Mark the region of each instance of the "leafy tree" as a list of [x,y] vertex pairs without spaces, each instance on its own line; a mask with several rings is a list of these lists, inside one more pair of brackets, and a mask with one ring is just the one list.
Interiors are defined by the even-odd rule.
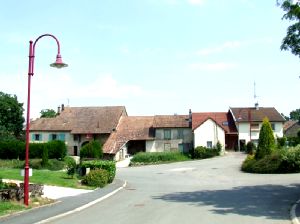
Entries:
[[50,109],[43,109],[45,110],[41,110],[40,114],[41,114],[40,118],[52,118],[56,116],[57,115],[55,111],[56,110]]
[[260,130],[258,144],[257,150],[255,156],[256,159],[260,159],[267,155],[271,154],[272,151],[275,147],[275,140],[272,128],[268,118],[264,118],[261,129]]
[[290,25],[287,30],[287,34],[283,39],[281,46],[281,50],[289,50],[295,55],[300,57],[300,3],[292,0],[284,0],[282,1],[278,0],[277,2],[286,13],[284,15],[282,19],[290,20],[291,21],[295,21],[294,24]]
[[12,95],[4,93],[0,91],[0,135],[3,136],[10,137],[8,136],[13,136],[18,138],[20,137],[22,133],[24,120],[23,115],[23,103],[19,103],[16,95]]
[[299,121],[300,119],[300,109],[297,109],[290,112],[290,119],[292,120]]

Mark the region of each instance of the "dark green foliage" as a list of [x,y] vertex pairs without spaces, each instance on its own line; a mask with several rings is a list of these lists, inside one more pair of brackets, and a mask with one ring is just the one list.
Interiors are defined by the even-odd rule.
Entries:
[[[48,150],[48,158],[53,159],[61,159],[65,157],[67,152],[67,149],[65,143],[57,140],[58,141],[51,141],[47,143],[30,143],[29,148],[29,158],[31,159],[38,158],[42,158],[43,153],[45,149]],[[0,159],[19,159],[24,160],[25,158],[25,142],[18,140],[13,140],[9,141],[0,141]]]
[[[62,159],[66,156],[67,152],[67,147],[65,143],[65,142],[59,140],[55,140],[46,143],[48,148],[49,158],[54,159]],[[37,143],[40,144],[42,143]]]
[[199,146],[195,148],[194,153],[194,158],[197,159],[203,159],[210,158],[215,156],[219,156],[220,154],[220,153],[219,149],[215,148],[208,148],[201,146]]
[[80,149],[80,157],[83,158],[94,158],[99,159],[103,157],[102,144],[97,140],[93,141],[92,141],[85,145]]
[[282,138],[277,138],[277,147],[280,149],[284,147],[286,145],[287,139],[284,135]]
[[48,147],[44,147],[43,149],[42,156],[42,166],[45,167],[48,165]]
[[246,172],[257,173],[296,173],[300,172],[300,146],[293,148],[286,148],[274,151],[270,155],[266,155],[266,156],[260,159],[255,159],[253,155],[249,155],[243,163],[242,168],[242,170]]
[[7,137],[7,135],[11,135],[17,138],[20,137],[20,136],[23,131],[23,125],[24,121],[23,114],[24,109],[23,108],[23,104],[18,102],[16,95],[14,95],[6,94],[0,91],[0,138],[2,138],[1,135],[3,135]]
[[48,163],[46,168],[49,170],[54,171],[58,171],[64,169],[65,165],[65,162],[61,160],[54,159],[50,159],[49,158]]
[[71,157],[65,157],[64,161],[65,159],[65,162],[67,171],[67,175],[71,176],[73,178],[74,175],[76,171],[77,165],[75,160]]
[[41,110],[40,114],[41,114],[40,118],[52,118],[56,116],[56,114],[55,110],[51,109],[43,109],[45,110]]
[[[300,121],[300,109],[297,109],[290,112],[290,119],[296,121]],[[299,9],[300,11],[300,8]]]
[[108,183],[112,183],[115,177],[116,173],[116,164],[114,161],[98,160],[92,160],[90,161],[83,161],[81,165],[81,168],[90,168],[91,170],[98,169],[102,169],[107,170],[109,174]]
[[249,141],[246,146],[246,153],[251,155],[254,154],[255,150],[256,152],[256,147],[254,143],[250,141]]
[[186,155],[179,152],[140,152],[136,154],[135,154],[131,160],[131,165],[153,164],[164,163],[168,162],[185,161],[189,159]]
[[300,56],[300,21],[299,23],[300,17],[300,11],[299,2],[294,2],[290,0],[286,0],[281,3],[281,5],[282,9],[287,13],[283,15],[283,19],[294,21],[294,23],[288,27],[287,31],[287,35],[284,38],[281,45],[281,50],[290,50],[294,55],[299,56]]
[[221,153],[222,149],[222,145],[218,140],[215,148],[219,154]]
[[299,143],[300,145],[300,138],[296,137],[289,137],[287,138],[288,144],[288,146],[292,146],[293,147],[298,145]]
[[107,185],[109,178],[109,174],[107,170],[99,169],[94,169],[96,170],[91,170],[88,174],[83,177],[82,182],[84,184],[90,186],[99,187],[101,188]]
[[265,118],[263,121],[262,126],[260,130],[258,144],[257,150],[255,156],[256,159],[260,159],[267,155],[270,155],[272,151],[275,147],[275,140],[272,128],[268,118]]

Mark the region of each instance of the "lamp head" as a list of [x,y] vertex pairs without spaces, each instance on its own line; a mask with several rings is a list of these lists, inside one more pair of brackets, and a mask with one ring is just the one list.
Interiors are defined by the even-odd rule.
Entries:
[[67,67],[68,65],[62,62],[62,59],[60,54],[57,54],[56,61],[53,63],[49,65],[52,67],[60,68]]

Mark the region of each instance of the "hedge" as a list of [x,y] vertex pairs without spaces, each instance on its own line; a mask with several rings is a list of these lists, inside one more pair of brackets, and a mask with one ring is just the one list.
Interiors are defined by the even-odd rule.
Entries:
[[103,169],[108,171],[109,175],[108,183],[112,183],[115,177],[116,173],[116,163],[114,161],[98,160],[92,160],[90,161],[83,161],[81,165],[82,168],[90,168],[92,170],[99,169]]
[[107,185],[109,178],[109,173],[107,170],[101,169],[94,169],[96,170],[91,170],[88,174],[83,177],[82,182],[84,184],[90,186],[98,187],[102,188],[106,185]]
[[218,148],[208,148],[201,146],[199,146],[194,149],[194,159],[203,159],[210,158],[215,156],[219,156],[220,154],[220,149]]
[[189,160],[188,156],[185,155],[180,152],[140,152],[136,154],[135,154],[131,160],[131,165],[151,164],[165,163],[168,162],[184,161]]
[[[48,151],[48,158],[51,159],[62,159],[66,156],[67,150],[67,148],[64,142],[57,140],[53,141],[52,141],[45,143],[30,143],[29,148],[29,157],[30,159],[37,158],[42,158],[42,155],[45,147],[47,147]],[[25,158],[25,142],[17,140],[13,140],[9,141],[0,141],[0,159],[19,159],[24,160]]]

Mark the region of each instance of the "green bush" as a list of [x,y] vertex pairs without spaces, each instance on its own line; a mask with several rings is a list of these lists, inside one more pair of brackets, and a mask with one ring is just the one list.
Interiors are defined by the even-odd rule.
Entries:
[[67,175],[72,176],[72,179],[76,171],[77,165],[75,160],[71,157],[65,157],[65,162],[67,171]]
[[15,159],[11,159],[13,160],[0,160],[0,168],[24,168],[24,161]]
[[96,140],[94,141],[92,141],[85,145],[80,149],[80,157],[83,158],[94,158],[99,159],[103,157],[102,145],[101,145],[100,141]]
[[64,169],[65,165],[65,162],[61,160],[53,159],[49,159],[48,162],[47,169],[52,171],[56,171]]
[[[65,143],[65,142],[58,140],[55,140],[51,141],[44,144],[47,144],[49,157],[51,159],[57,159],[62,160],[67,154],[67,147]],[[39,144],[41,144],[40,142]]]
[[89,186],[100,187],[102,188],[103,187],[106,185],[107,185],[109,178],[109,174],[107,170],[99,169],[94,169],[96,170],[91,170],[88,174],[83,177],[82,182],[84,184]]
[[115,177],[116,173],[116,164],[114,161],[100,160],[92,160],[90,161],[83,161],[81,164],[81,168],[90,168],[91,170],[98,169],[103,169],[107,171],[108,171],[109,176],[108,181],[108,183],[112,183]]
[[249,141],[246,146],[246,153],[251,155],[254,154],[255,150],[256,152],[256,147],[254,143],[250,141]]
[[220,155],[220,152],[218,148],[208,148],[201,146],[199,146],[195,148],[194,153],[194,158],[197,159],[204,159],[209,158]]
[[179,152],[140,152],[136,154],[135,154],[131,160],[132,165],[145,164],[153,164],[169,162],[184,161],[188,160],[189,159],[186,155]]
[[288,139],[284,136],[281,138],[277,138],[277,147],[280,149],[284,147],[285,147],[287,140]]
[[266,155],[266,156],[260,159],[255,159],[253,155],[249,155],[243,163],[242,166],[242,170],[246,172],[257,173],[295,173],[300,172],[300,146],[293,148],[286,148],[274,151],[270,155]]

